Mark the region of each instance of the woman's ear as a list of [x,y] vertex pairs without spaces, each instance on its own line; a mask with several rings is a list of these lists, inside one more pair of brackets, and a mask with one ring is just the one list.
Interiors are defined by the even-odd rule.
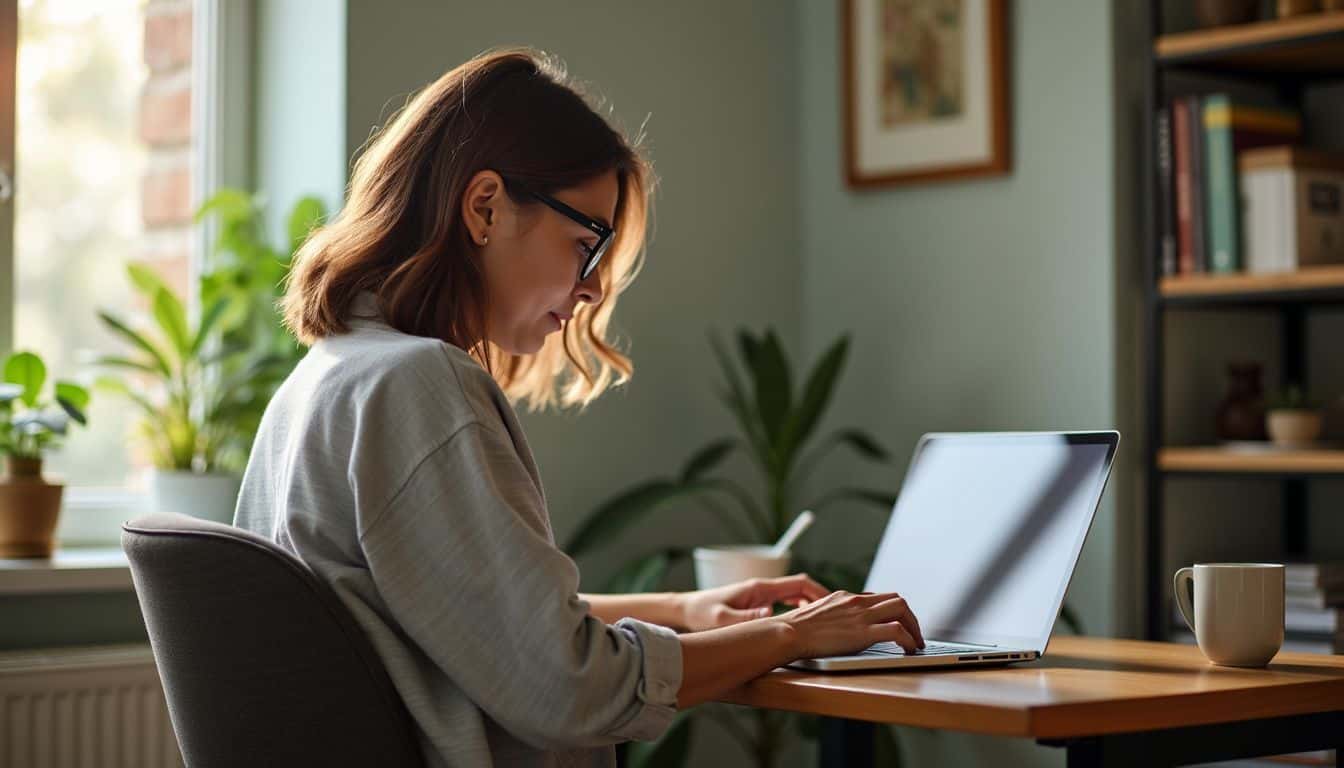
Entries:
[[470,237],[478,246],[485,245],[489,238],[491,230],[498,222],[502,207],[501,204],[505,196],[502,177],[493,170],[483,170],[476,173],[467,184],[461,204],[463,220]]

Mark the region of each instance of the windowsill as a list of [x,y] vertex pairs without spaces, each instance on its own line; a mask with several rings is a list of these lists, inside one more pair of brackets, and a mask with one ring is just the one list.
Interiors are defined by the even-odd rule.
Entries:
[[0,558],[0,596],[18,595],[133,591],[133,585],[126,556],[119,547],[100,547],[96,548],[60,548],[49,558]]

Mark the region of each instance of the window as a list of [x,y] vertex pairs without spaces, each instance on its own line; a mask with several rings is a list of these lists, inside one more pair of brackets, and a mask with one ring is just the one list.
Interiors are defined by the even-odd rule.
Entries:
[[[12,287],[0,300],[0,348],[36,350],[48,364],[49,376],[90,381],[101,372],[89,365],[96,355],[129,351],[98,321],[96,310],[104,307],[132,317],[146,311],[127,281],[125,267],[131,261],[149,265],[194,306],[194,281],[205,235],[192,225],[192,212],[210,190],[221,184],[245,184],[246,33],[249,3],[218,0],[0,0],[0,169],[13,177],[13,199],[0,202],[0,284]],[[48,455],[45,470],[67,482],[67,507],[106,507],[110,497],[123,512],[130,496],[143,490],[148,459],[132,435],[138,410],[114,394],[94,391],[89,429],[77,429],[59,450]]]

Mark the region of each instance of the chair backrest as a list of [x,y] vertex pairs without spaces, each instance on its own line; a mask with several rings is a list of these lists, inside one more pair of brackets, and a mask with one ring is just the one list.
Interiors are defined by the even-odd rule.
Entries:
[[423,766],[409,715],[371,644],[335,593],[296,558],[258,535],[230,526],[176,514],[155,514],[124,523],[122,539],[185,765],[195,768],[248,765],[350,765]]

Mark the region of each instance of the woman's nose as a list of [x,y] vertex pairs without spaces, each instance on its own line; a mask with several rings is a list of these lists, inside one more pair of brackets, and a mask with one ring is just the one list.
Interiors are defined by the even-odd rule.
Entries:
[[589,304],[596,304],[600,302],[604,294],[600,281],[599,270],[594,269],[586,279],[580,280],[577,284],[575,294],[579,300]]

